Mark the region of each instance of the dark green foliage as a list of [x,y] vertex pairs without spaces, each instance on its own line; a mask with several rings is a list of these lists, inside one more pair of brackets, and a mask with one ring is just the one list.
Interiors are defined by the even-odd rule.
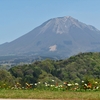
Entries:
[[6,70],[2,70],[1,68],[0,73],[0,88],[1,86],[1,85],[5,84],[9,86],[10,85],[11,86],[15,83],[16,79],[10,74],[11,73]]
[[19,66],[14,67],[9,70],[9,71],[12,75],[18,79],[20,79],[20,81],[23,85],[24,84],[26,83],[24,82],[33,83],[40,81],[49,81],[53,79],[56,79],[56,81],[70,81],[77,82],[81,80],[84,80],[87,76],[91,78],[92,79],[99,79],[100,77],[100,53],[93,53],[89,52],[91,53],[81,53],[75,56],[73,56],[65,60],[58,60],[56,61],[48,59],[41,61],[37,61],[32,64]]
[[28,83],[33,83],[37,82],[37,80],[39,76],[41,73],[40,67],[39,69],[36,65],[35,67],[34,64],[30,64],[28,65],[18,66],[14,67],[9,70],[12,75],[21,80],[18,82],[21,82],[21,84],[25,85],[26,81]]

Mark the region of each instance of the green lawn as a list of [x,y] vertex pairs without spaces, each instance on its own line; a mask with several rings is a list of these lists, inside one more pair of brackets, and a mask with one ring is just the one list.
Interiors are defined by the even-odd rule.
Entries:
[[22,98],[29,99],[27,98],[32,99],[68,99],[83,100],[100,100],[100,91],[90,91],[82,92],[68,91],[56,91],[42,90],[6,90],[2,89],[1,91],[0,89],[0,98]]

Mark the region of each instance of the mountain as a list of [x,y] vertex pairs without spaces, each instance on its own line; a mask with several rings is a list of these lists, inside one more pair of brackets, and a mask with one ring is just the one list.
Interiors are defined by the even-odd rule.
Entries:
[[0,56],[7,55],[32,55],[54,57],[60,57],[62,58],[69,57],[72,55],[74,55],[80,52],[86,52],[95,51],[99,51],[100,49],[100,31],[93,26],[89,25],[87,25],[69,16],[67,16],[63,17],[53,18],[45,22],[41,25],[37,27],[28,33],[22,36],[11,42],[0,45]]

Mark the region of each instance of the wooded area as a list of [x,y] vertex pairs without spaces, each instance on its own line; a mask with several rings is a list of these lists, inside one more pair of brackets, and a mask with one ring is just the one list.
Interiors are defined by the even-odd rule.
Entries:
[[[24,86],[25,86],[26,83],[33,84],[37,83],[38,82],[45,82],[52,83],[52,80],[55,80],[55,83],[70,82],[79,82],[83,80],[88,81],[90,80],[91,81],[97,80],[98,82],[100,79],[100,53],[94,53],[91,52],[87,53],[81,53],[77,55],[73,56],[70,57],[70,58],[62,60],[56,60],[46,59],[41,61],[37,61],[31,64],[20,65],[16,66],[13,67],[8,70],[5,70],[1,69],[0,72],[0,84],[4,84],[13,85],[18,82],[19,83]],[[33,87],[35,86],[34,84]]]

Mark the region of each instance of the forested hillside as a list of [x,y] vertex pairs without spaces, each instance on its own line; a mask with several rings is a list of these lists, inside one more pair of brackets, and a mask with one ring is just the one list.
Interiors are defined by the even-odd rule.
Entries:
[[[87,79],[85,78],[92,79],[100,79],[100,53],[93,53],[89,52],[91,53],[81,53],[75,56],[73,56],[67,59],[63,60],[52,60],[48,59],[40,61],[37,61],[31,64],[27,65],[21,65],[13,67],[7,71],[10,71],[8,72],[2,73],[2,69],[0,72],[0,76],[4,74],[6,79],[7,76],[7,82],[12,82],[11,80],[13,77],[13,82],[19,82],[24,85],[25,85],[26,82],[30,83],[43,82],[52,82],[52,80],[55,80],[55,82],[61,82],[68,81],[73,82],[77,82]],[[1,76],[0,78],[3,80],[3,79]],[[5,74],[6,73],[8,74]]]

